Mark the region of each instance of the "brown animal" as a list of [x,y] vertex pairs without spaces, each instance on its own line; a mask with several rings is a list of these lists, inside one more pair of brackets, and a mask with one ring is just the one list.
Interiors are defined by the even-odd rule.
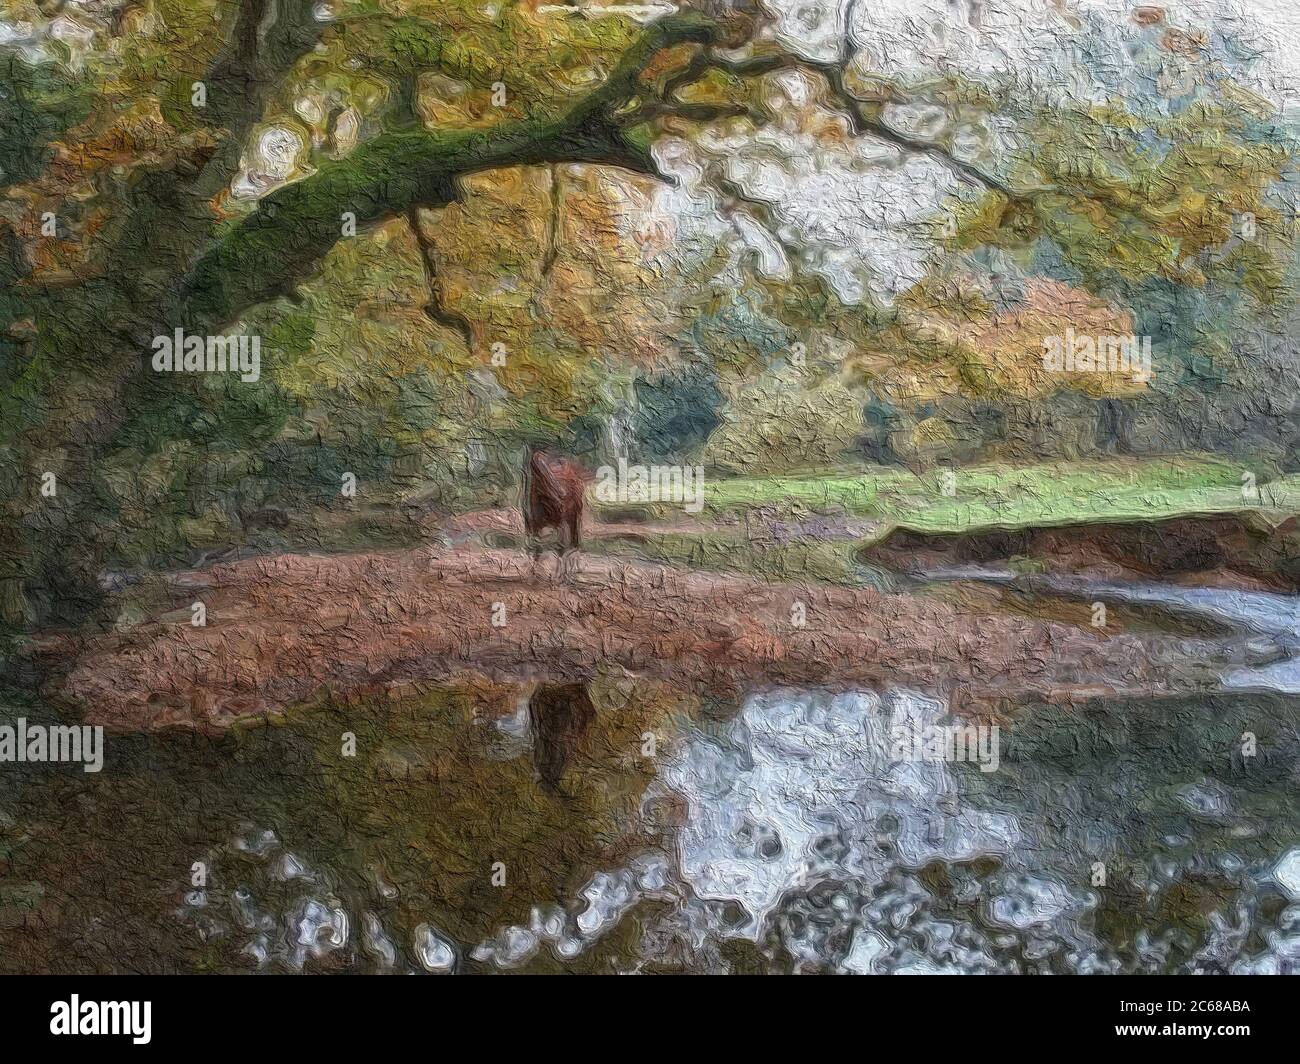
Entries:
[[546,528],[555,528],[559,534],[560,544],[557,553],[580,550],[583,503],[587,474],[579,465],[565,458],[550,455],[531,444],[526,453],[524,466],[525,482],[523,508],[525,530],[534,559],[540,558],[542,548],[540,535]]
[[568,684],[539,686],[530,698],[529,711],[533,737],[533,760],[544,789],[558,795],[563,795],[560,785],[566,766],[595,718],[595,708],[583,683]]

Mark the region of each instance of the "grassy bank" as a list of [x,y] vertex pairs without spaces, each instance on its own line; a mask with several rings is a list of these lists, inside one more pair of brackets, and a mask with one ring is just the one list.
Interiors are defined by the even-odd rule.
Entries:
[[[705,480],[704,511],[692,527],[671,528],[682,517],[680,505],[656,503],[593,507],[604,520],[628,521],[626,534],[589,539],[585,548],[594,553],[645,559],[689,568],[749,574],[775,580],[804,579],[836,583],[890,585],[888,573],[863,565],[856,555],[860,547],[900,526],[935,533],[1100,521],[1155,520],[1183,515],[1259,511],[1276,518],[1300,512],[1300,476],[1260,482],[1252,492],[1246,466],[1214,458],[1188,457],[1161,459],[1112,459],[1019,466],[999,463],[914,474],[901,468],[881,467],[864,471]],[[861,538],[823,538],[797,533],[776,538],[763,534],[764,523],[745,519],[759,509],[771,512],[783,520],[809,513],[842,514],[879,523]]]
[[[752,477],[705,481],[704,510],[715,518],[758,508],[772,508],[781,512],[838,512],[931,532],[1104,520],[1155,519],[1189,513],[1224,513],[1250,509],[1300,513],[1300,476],[1267,482],[1261,472],[1256,490],[1242,480],[1252,472],[1248,467],[1219,459],[1198,457],[1141,460],[1113,459],[1020,466],[999,463],[914,474],[903,469],[882,467],[861,472]],[[619,507],[621,512],[670,513],[669,507],[647,505]]]

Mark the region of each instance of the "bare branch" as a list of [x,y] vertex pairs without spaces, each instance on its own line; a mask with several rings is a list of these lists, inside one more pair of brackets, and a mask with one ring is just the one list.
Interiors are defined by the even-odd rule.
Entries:
[[856,13],[858,0],[848,0],[844,15],[844,32],[840,45],[840,68],[846,71],[853,58],[855,42],[853,38],[853,24]]
[[782,237],[780,231],[780,220],[772,203],[752,195],[736,182],[721,175],[714,175],[711,180],[712,185],[723,198],[718,212],[729,221],[743,240],[744,236],[737,219],[743,214],[757,227],[769,236],[781,249],[787,260],[794,264],[800,259],[803,250]]
[[424,233],[419,215],[419,208],[413,204],[407,209],[406,219],[419,250],[430,297],[423,309],[426,316],[435,323],[455,331],[463,338],[468,349],[473,352],[474,338],[471,324],[465,316],[443,305],[438,278],[438,266],[434,244]]
[[757,121],[751,109],[736,104],[729,111],[722,105],[712,105],[710,109],[697,109],[704,105],[692,105],[681,99],[681,92],[699,81],[711,70],[721,70],[740,78],[756,77],[783,70],[801,70],[818,75],[825,81],[835,102],[846,116],[855,135],[871,135],[905,152],[928,155],[944,164],[965,181],[999,193],[1010,201],[1024,201],[1034,193],[1049,190],[1045,185],[1019,191],[972,162],[958,158],[950,149],[937,142],[914,137],[895,128],[885,121],[883,114],[871,114],[847,86],[847,73],[855,52],[854,23],[859,0],[850,0],[845,9],[844,33],[839,43],[837,59],[831,61],[811,59],[786,52],[776,52],[741,60],[730,59],[708,45],[700,48],[686,67],[665,81],[655,102],[645,104],[629,117],[629,125],[672,115],[705,122],[731,114],[745,114]]
[[707,123],[733,117],[746,117],[757,123],[764,122],[764,116],[748,106],[741,104],[714,104],[653,100],[620,117],[621,122],[630,128],[668,117],[673,117],[700,123]]
[[548,169],[549,179],[549,206],[545,249],[540,273],[542,277],[548,277],[558,258],[559,242],[563,204],[563,192],[561,182],[562,172],[559,164],[552,163]]

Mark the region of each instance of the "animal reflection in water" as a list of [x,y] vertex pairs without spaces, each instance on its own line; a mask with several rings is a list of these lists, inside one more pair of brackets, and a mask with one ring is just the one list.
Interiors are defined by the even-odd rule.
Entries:
[[529,701],[529,713],[533,742],[533,760],[544,789],[556,795],[565,795],[560,784],[571,756],[594,720],[595,710],[585,685],[581,683],[538,686]]
[[588,474],[572,460],[550,454],[534,446],[529,446],[525,456],[524,475],[523,518],[529,549],[535,562],[540,558],[543,548],[540,536],[545,529],[554,528],[557,533],[557,573],[561,568],[566,554],[578,551],[581,546],[581,529],[584,493]]

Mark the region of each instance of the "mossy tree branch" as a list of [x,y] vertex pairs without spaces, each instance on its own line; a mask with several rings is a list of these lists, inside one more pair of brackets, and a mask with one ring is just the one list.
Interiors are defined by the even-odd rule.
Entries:
[[709,44],[716,38],[713,20],[691,12],[652,23],[622,57],[607,79],[562,115],[504,122],[489,130],[430,131],[420,128],[393,131],[379,136],[341,160],[325,164],[315,175],[280,189],[264,198],[255,212],[238,224],[199,261],[188,280],[182,318],[187,326],[217,328],[227,324],[250,306],[292,292],[343,234],[345,221],[355,220],[357,227],[404,215],[412,208],[440,208],[454,201],[459,177],[497,168],[560,163],[591,163],[651,174],[656,172],[647,142],[620,110],[638,98],[642,73],[661,50],[684,43]]

